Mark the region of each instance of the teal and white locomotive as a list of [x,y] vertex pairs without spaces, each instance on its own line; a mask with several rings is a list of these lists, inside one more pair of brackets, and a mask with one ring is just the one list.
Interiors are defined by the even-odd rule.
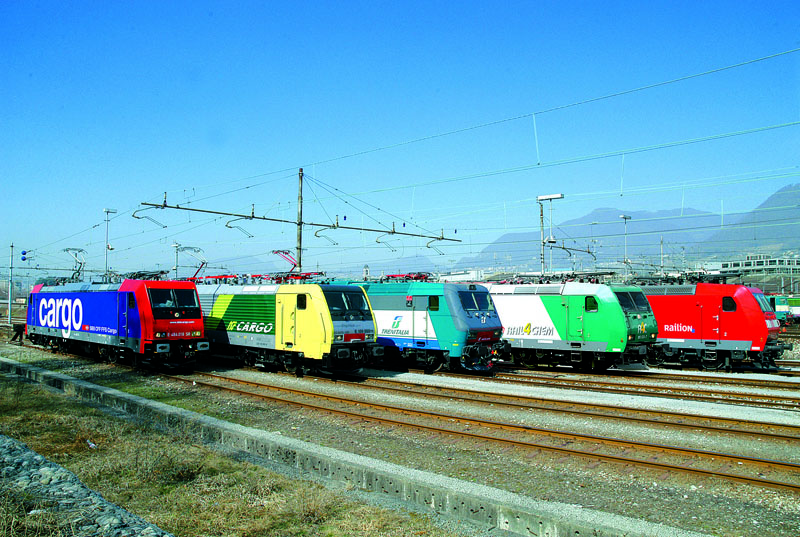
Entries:
[[488,291],[483,285],[419,281],[374,282],[364,281],[346,282],[362,286],[368,295],[374,314],[377,327],[377,342],[384,346],[387,359],[396,358],[407,366],[418,365],[430,371],[444,369],[454,371],[487,372],[492,371],[493,361],[508,345],[501,340],[502,326]]

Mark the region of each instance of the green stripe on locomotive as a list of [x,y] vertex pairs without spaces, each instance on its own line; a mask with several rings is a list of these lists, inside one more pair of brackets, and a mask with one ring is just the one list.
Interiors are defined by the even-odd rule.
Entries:
[[254,294],[250,295],[221,295],[214,303],[210,314],[205,321],[206,330],[215,330],[231,332],[259,333],[269,335],[275,335],[275,308],[276,298],[274,294]]
[[[602,352],[623,352],[627,344],[628,329],[623,314],[610,290],[599,289],[597,294],[588,297],[583,295],[549,295],[537,296],[545,310],[556,332],[555,339],[568,342],[572,341],[595,342],[602,343],[604,347],[595,349]],[[547,330],[543,326],[539,330]]]
[[624,311],[617,293],[641,293],[641,289],[634,286],[568,283],[563,285],[531,286],[529,294],[524,286],[515,286],[518,290],[510,294],[511,285],[505,292],[501,291],[504,286],[492,286],[491,291],[505,329],[505,338],[509,340],[513,347],[561,350],[589,350],[595,352],[624,353],[628,346],[654,342],[657,324],[648,304],[647,311]]

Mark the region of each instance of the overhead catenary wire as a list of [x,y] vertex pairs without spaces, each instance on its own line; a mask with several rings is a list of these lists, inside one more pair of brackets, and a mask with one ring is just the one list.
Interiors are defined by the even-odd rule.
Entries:
[[[299,166],[303,168],[326,164],[432,140],[438,138],[450,136],[520,120],[610,99],[707,76],[800,52],[800,47],[787,50],[721,67],[715,68],[654,83],[640,86],[578,101],[501,119],[430,135],[423,136],[395,143],[293,166],[229,181],[217,184],[226,184],[283,173],[286,174],[295,171]],[[258,185],[250,185],[239,189],[201,198],[205,200]]]
[[317,179],[313,180],[333,195],[338,199],[351,206],[360,213],[381,225],[385,225],[377,220],[369,214],[350,203],[341,196],[346,196],[352,198],[358,202],[363,204],[379,212],[384,213],[398,221],[402,222],[404,224],[410,224],[427,233],[435,233],[428,229],[424,228],[397,215],[389,212],[375,205],[360,199],[351,194],[346,193],[335,187],[327,184]]
[[[722,67],[608,94],[498,120],[413,139],[398,143],[318,161],[311,165],[328,163],[344,159],[393,148],[509,122],[516,120],[552,112],[651,89],[721,72],[799,52],[800,48],[796,48]],[[513,173],[541,167],[556,166],[647,151],[654,151],[685,144],[716,140],[727,137],[740,136],[774,129],[797,126],[800,122],[788,122],[786,123],[692,139],[595,155],[590,155],[557,161],[533,164],[528,166],[483,172],[464,176],[405,185],[401,188],[412,188],[480,178],[485,178],[506,173]],[[262,186],[282,180],[281,177],[243,186],[229,191],[191,200],[189,204]],[[37,248],[43,250],[97,228],[103,223],[98,223],[86,229]],[[295,168],[287,168],[255,175],[220,184],[227,184],[289,172]],[[587,197],[592,193],[570,193],[570,199],[582,196]],[[365,193],[385,192],[396,189],[369,190]],[[638,189],[628,189],[625,194],[641,191]],[[674,189],[691,187],[674,185]],[[118,218],[125,214],[121,212],[111,220]]]

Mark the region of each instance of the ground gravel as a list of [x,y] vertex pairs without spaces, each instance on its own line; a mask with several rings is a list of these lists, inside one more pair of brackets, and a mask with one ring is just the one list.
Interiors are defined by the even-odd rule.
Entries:
[[[134,381],[186,402],[186,408],[276,433],[434,473],[500,488],[539,500],[565,503],[577,509],[590,509],[718,536],[758,536],[797,537],[800,533],[800,496],[780,491],[742,485],[719,479],[708,479],[580,459],[576,457],[482,443],[401,427],[386,427],[364,419],[344,418],[289,406],[234,397],[167,380],[162,376],[150,373]],[[413,404],[455,412],[495,413],[498,419],[648,441],[689,445],[797,461],[800,442],[770,443],[746,440],[735,441],[699,431],[667,431],[549,412],[472,409],[461,402],[419,397]],[[702,414],[799,425],[800,412],[755,409],[733,405],[690,403],[654,397],[609,395],[588,391],[525,387],[526,394],[584,401],[597,401],[641,408],[662,408]],[[290,386],[301,386],[343,395],[355,395],[409,404],[409,399],[332,384],[309,377],[301,379],[226,367],[225,373]],[[58,368],[71,375],[101,384],[108,367],[75,360],[61,360],[47,354],[41,367]],[[507,393],[521,388],[496,383],[401,373],[393,376],[436,385],[457,384],[466,387]]]

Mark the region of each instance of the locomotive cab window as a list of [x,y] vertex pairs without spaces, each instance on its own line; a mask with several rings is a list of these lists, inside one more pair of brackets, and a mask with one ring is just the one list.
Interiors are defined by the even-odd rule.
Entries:
[[[194,289],[176,289],[148,288],[147,290],[153,312],[154,319],[161,319],[179,317],[186,318],[199,319],[201,315],[196,293]],[[133,293],[129,296],[133,297]]]
[[344,290],[323,289],[323,293],[328,304],[332,320],[366,320],[371,318],[371,312],[369,306],[363,293],[360,289],[354,290],[350,289]]
[[733,297],[725,296],[722,300],[722,308],[724,312],[736,312],[736,303]]
[[759,305],[762,312],[772,312],[773,310],[765,296],[761,293],[753,293],[753,296],[756,300]]
[[585,296],[585,312],[598,312],[598,304],[597,299],[593,296]]
[[464,310],[468,312],[475,311],[494,311],[494,306],[488,292],[470,291],[459,291],[458,295]]
[[618,299],[620,305],[624,312],[649,312],[651,309],[648,301],[644,294],[640,291],[615,291],[614,293]]
[[307,307],[307,295],[303,294],[298,294],[297,297],[297,309],[300,310],[305,310]]

